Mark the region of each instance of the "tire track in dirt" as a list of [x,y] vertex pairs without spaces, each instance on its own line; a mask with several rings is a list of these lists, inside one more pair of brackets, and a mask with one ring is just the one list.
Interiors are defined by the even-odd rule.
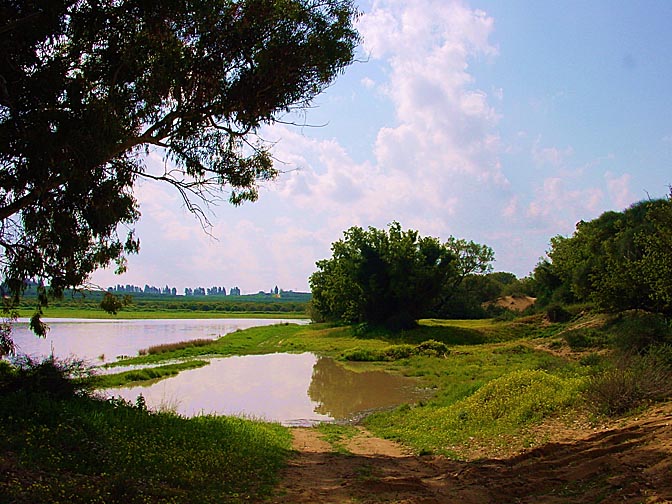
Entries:
[[347,444],[351,454],[335,454],[315,429],[294,429],[294,449],[298,452],[284,471],[272,503],[300,504],[381,503],[411,504],[556,503],[614,502],[629,503],[672,503],[672,403],[668,403],[638,418],[598,431],[572,432],[573,437],[550,443],[509,458],[480,460],[467,462],[450,460],[439,456],[414,456],[393,442],[373,437],[363,429]]

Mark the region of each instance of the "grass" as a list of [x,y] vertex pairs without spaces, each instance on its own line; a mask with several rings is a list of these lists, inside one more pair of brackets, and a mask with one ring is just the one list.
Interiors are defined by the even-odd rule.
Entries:
[[334,452],[342,454],[349,455],[350,451],[347,449],[346,442],[356,436],[359,432],[356,428],[352,426],[327,423],[319,423],[316,428],[320,433],[322,439],[330,444]]
[[144,368],[106,375],[95,375],[89,379],[91,386],[100,389],[129,386],[139,382],[155,381],[177,375],[181,371],[198,368],[208,365],[209,361],[199,360],[186,360],[188,361],[154,367]]
[[366,425],[375,434],[399,441],[414,448],[418,453],[438,453],[446,455],[455,455],[461,445],[468,443],[475,438],[492,440],[517,433],[523,426],[540,421],[547,416],[570,407],[577,401],[582,378],[564,378],[539,370],[517,370],[490,381],[472,394],[454,402],[446,401],[445,405],[438,403],[419,407],[403,406],[390,413],[375,414],[367,419]]
[[39,502],[62,503],[194,503],[259,502],[270,492],[290,452],[291,436],[288,430],[278,425],[237,418],[203,416],[187,419],[168,413],[154,413],[119,400],[103,401],[84,396],[55,394],[4,387],[0,392],[0,468],[0,501],[20,503]]
[[[367,361],[366,367],[418,378],[419,385],[435,392],[423,402],[373,414],[363,421],[374,435],[397,440],[421,454],[438,453],[459,458],[467,446],[495,446],[509,442],[546,417],[566,413],[581,402],[587,390],[601,383],[604,394],[621,400],[624,395],[621,381],[613,380],[603,346],[610,341],[608,322],[588,316],[566,323],[550,324],[535,316],[511,321],[422,321],[420,328],[399,334],[378,330],[362,334],[359,328],[314,324],[309,326],[286,323],[237,331],[216,340],[167,346],[115,364],[160,364],[154,368],[96,377],[95,386],[106,388],[138,380],[153,379],[207,363],[198,356],[223,356],[307,351],[345,361],[349,358]],[[235,418],[205,416],[187,419],[168,413],[151,413],[140,400],[135,407],[119,400],[105,402],[85,397],[60,398],[39,391],[53,379],[34,378],[32,392],[12,389],[2,378],[6,364],[0,364],[0,502],[122,502],[127,503],[262,502],[290,453],[290,431],[277,425]],[[348,454],[347,441],[358,432],[353,426],[323,424],[317,428],[335,452]],[[650,358],[662,364],[655,383],[668,384],[672,362],[672,346],[660,346]],[[648,359],[635,377],[644,376],[644,369],[657,371]],[[641,388],[641,381],[626,383]]]
[[146,349],[139,350],[138,355],[150,355],[164,353],[191,347],[209,346],[213,341],[212,337],[208,339],[202,338],[200,339],[189,340],[151,346]]

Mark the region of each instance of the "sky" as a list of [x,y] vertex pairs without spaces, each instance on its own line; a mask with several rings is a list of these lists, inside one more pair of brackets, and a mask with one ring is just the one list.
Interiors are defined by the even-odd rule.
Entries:
[[[127,274],[118,276],[110,269],[94,273],[92,282],[102,287],[125,284],[185,287],[238,286],[244,294],[279,289],[309,292],[308,278],[316,270],[315,261],[331,257],[331,246],[351,226],[384,228],[393,221],[444,242],[450,235],[490,246],[495,252],[494,270],[527,276],[548,250],[551,236],[570,236],[579,220],[590,220],[609,210],[621,211],[639,200],[665,197],[672,182],[672,35],[672,2],[668,0],[565,0],[558,2],[482,0],[361,0],[357,27],[363,39],[355,62],[302,113],[262,129],[259,136],[272,143],[280,178],[262,185],[259,201],[236,207],[223,203],[211,208],[211,228],[207,234],[170,187],[144,181],[136,189],[142,216],[135,228],[141,243],[140,253],[129,258]],[[148,170],[163,164],[160,151],[147,157]]]

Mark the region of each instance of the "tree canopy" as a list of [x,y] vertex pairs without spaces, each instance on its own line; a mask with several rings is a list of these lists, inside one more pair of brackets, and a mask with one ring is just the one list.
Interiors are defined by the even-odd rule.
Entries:
[[672,314],[672,284],[670,280],[672,272],[672,193],[668,199],[646,200],[635,204],[621,212],[606,212],[592,221],[578,223],[574,234],[570,237],[557,236],[551,239],[551,249],[548,254],[549,260],[542,261],[534,271],[535,282],[546,298],[558,301],[569,301],[592,302],[604,309],[615,311],[631,309],[641,309],[668,314]]
[[[188,209],[207,220],[202,204],[227,198],[233,205],[257,199],[258,184],[277,176],[268,146],[256,137],[259,126],[281,120],[283,113],[308,105],[352,61],[359,38],[352,24],[357,12],[351,0],[124,0],[113,2],[95,0],[34,2],[23,0],[0,3],[0,268],[5,287],[18,300],[27,278],[45,282],[44,294],[61,294],[64,288],[81,285],[95,269],[115,263],[123,272],[126,255],[140,250],[132,226],[140,216],[134,192],[141,178],[169,183],[180,192]],[[143,155],[158,149],[166,161],[164,172],[150,172],[144,163]]]
[[360,227],[353,227],[344,232],[344,238],[332,244],[332,258],[316,262],[318,270],[309,279],[313,297],[312,306],[315,318],[350,323],[364,323],[396,329],[408,328],[414,325],[417,319],[427,314],[446,289],[454,289],[468,273],[487,270],[487,266],[480,261],[481,246],[452,238],[443,244],[436,238],[419,236],[418,232],[413,230],[403,231],[399,223],[393,222],[386,231],[370,227],[366,230]]

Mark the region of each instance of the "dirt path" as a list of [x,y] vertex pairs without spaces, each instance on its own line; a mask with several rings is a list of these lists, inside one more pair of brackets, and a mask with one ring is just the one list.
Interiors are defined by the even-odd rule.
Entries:
[[672,503],[672,403],[668,403],[638,418],[598,431],[564,431],[553,436],[556,441],[512,457],[463,462],[432,456],[413,456],[392,442],[373,437],[363,429],[346,445],[351,454],[334,453],[329,444],[322,440],[315,429],[294,429],[294,444],[297,454],[285,471],[272,503],[359,503],[435,504],[442,503],[584,503],[588,502],[651,503]]

